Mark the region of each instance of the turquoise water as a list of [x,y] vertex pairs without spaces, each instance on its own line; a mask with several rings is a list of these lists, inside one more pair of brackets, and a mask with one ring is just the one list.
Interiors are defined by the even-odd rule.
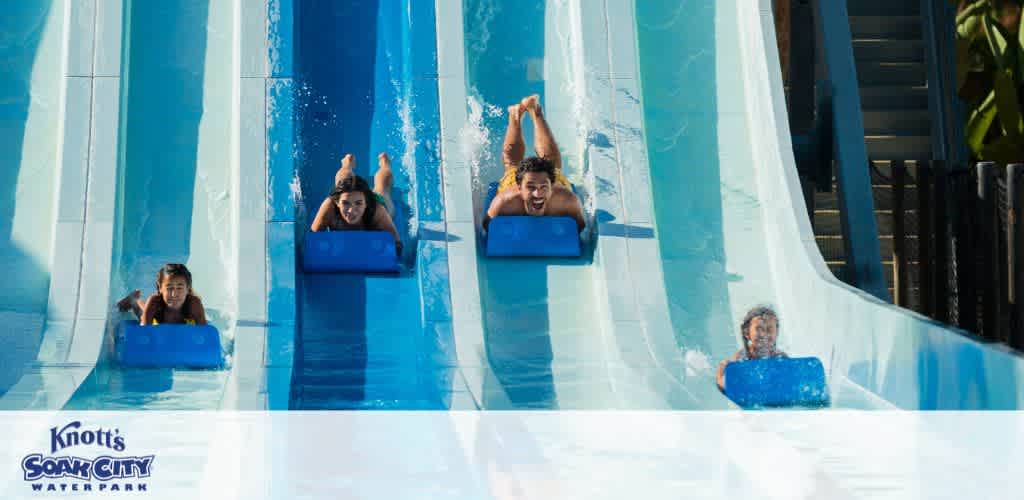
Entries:
[[[237,234],[236,181],[238,164],[233,103],[235,73],[232,67],[233,8],[229,3],[200,0],[175,0],[163,2],[132,1],[128,9],[127,60],[123,68],[123,163],[119,166],[118,195],[110,301],[111,305],[132,289],[140,289],[145,297],[154,292],[156,271],[166,262],[185,262],[193,276],[193,288],[203,301],[209,321],[220,330],[229,357],[237,309],[238,241],[231,236]],[[155,370],[122,369],[108,361],[100,364],[69,401],[67,409],[219,409],[227,371]],[[108,349],[120,315],[113,313],[108,321],[107,342]]]

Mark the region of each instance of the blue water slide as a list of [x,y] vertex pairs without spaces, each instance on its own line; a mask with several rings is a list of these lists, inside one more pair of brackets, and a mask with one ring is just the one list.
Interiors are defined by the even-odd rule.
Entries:
[[[447,245],[439,163],[434,10],[432,3],[409,0],[366,0],[347,2],[295,1],[294,8],[295,137],[298,150],[296,173],[301,191],[295,229],[297,242],[302,242],[316,211],[331,189],[343,155],[352,153],[357,160],[356,173],[372,184],[379,152],[390,155],[394,177],[394,220],[404,244],[400,272],[383,274],[297,272],[297,320],[290,402],[292,409],[438,409],[473,406],[459,392],[451,365],[452,347],[447,272]],[[301,270],[304,249],[299,246],[296,258]]]

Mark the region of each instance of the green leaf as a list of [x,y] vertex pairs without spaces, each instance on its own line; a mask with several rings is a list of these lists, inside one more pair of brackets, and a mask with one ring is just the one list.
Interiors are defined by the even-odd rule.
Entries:
[[978,0],[956,16],[957,36],[971,40],[981,35],[982,19],[991,9],[989,4],[989,0]]
[[970,116],[965,127],[965,134],[969,148],[977,155],[980,155],[982,150],[985,146],[984,141],[987,135],[991,125],[997,114],[997,110],[995,106],[995,96],[993,91],[986,98]]
[[1013,80],[1012,75],[1009,71],[1000,71],[995,74],[994,83],[994,89],[993,93],[999,118],[1005,134],[1010,137],[1020,140],[1021,130],[1021,116],[1016,87]]
[[1006,164],[1024,161],[1024,143],[1008,136],[1002,136],[988,144],[977,153],[978,159],[989,161],[994,161],[1004,165]]
[[998,68],[1000,71],[1006,68],[1004,61],[1004,54],[1006,50],[1007,43],[1006,39],[1002,36],[1002,28],[997,21],[986,15],[983,19],[983,25],[985,29],[986,38],[993,55]]
[[956,60],[955,69],[955,76],[957,93],[960,94],[967,80],[967,76],[970,69],[970,41],[963,39],[957,39],[955,42],[955,56]]

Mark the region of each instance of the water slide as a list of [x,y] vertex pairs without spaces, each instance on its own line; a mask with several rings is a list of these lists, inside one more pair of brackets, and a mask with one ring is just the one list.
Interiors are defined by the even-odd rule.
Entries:
[[[469,0],[438,3],[438,39],[444,174],[449,231],[459,238],[450,244],[453,320],[459,364],[469,389],[482,408],[633,408],[715,409],[733,407],[713,386],[714,367],[741,346],[737,326],[745,311],[756,304],[772,304],[781,316],[783,349],[795,356],[818,356],[825,364],[835,408],[975,409],[1020,407],[1017,384],[1024,362],[1002,347],[982,344],[920,316],[879,301],[834,279],[823,263],[805,213],[792,156],[769,2],[682,2]],[[479,232],[483,191],[500,173],[500,148],[505,120],[504,107],[531,93],[540,93],[564,158],[568,177],[580,186],[590,219],[587,233],[588,256],[577,261],[499,261],[482,258],[469,237]]]
[[296,144],[299,152],[295,171],[299,202],[295,238],[301,243],[321,203],[330,192],[343,155],[354,154],[357,173],[373,185],[380,152],[389,154],[395,179],[391,195],[396,210],[392,217],[404,243],[399,274],[322,274],[302,272],[302,244],[298,244],[297,299],[298,321],[295,342],[295,360],[289,407],[293,409],[423,409],[472,408],[463,391],[452,391],[454,371],[450,366],[451,338],[444,213],[440,189],[434,21],[433,4],[411,0],[367,0],[341,2],[295,1]]
[[[14,199],[14,227],[20,234],[36,218],[33,238],[12,237],[13,250],[25,255],[26,280],[13,292],[27,299],[11,303],[23,334],[4,336],[29,347],[12,368],[27,367],[6,379],[0,406],[10,409],[181,409],[266,408],[269,392],[263,348],[267,338],[266,166],[267,6],[188,0],[156,3],[102,0],[95,2],[28,2],[17,8],[27,39],[10,43],[29,63],[37,49],[35,68],[26,62],[16,95],[30,95],[29,119],[21,124],[32,143],[28,156],[4,172],[21,170],[24,183]],[[193,287],[202,298],[210,322],[219,329],[228,365],[222,370],[125,369],[113,359],[113,338],[120,322],[133,316],[118,312],[112,305],[132,289],[141,289],[143,298],[154,292],[156,272],[164,262],[186,262],[194,276]],[[43,138],[47,124],[54,130]]]
[[[782,347],[792,355],[815,355],[825,362],[836,408],[1007,409],[1022,405],[1016,381],[1024,372],[1020,357],[872,298],[833,279],[822,261],[805,215],[789,141],[769,2],[494,0],[330,3],[276,0],[253,6],[246,2],[53,2],[11,7],[3,50],[11,61],[2,112],[5,145],[21,154],[3,160],[13,194],[0,200],[1,219],[10,236],[0,249],[9,279],[0,287],[6,354],[0,379],[0,408],[88,408],[731,409],[712,384],[715,365],[738,348],[737,320],[753,304],[773,303],[782,317]],[[507,105],[537,92],[563,153],[565,172],[586,202],[585,257],[574,260],[499,260],[482,258],[480,221],[487,186],[498,179]],[[398,275],[308,275],[301,272],[303,236],[344,152],[358,156],[358,174],[371,176],[378,151],[388,151],[394,164],[396,215],[406,248]],[[230,358],[225,371],[123,370],[110,362],[110,342],[119,317],[110,305],[133,287],[149,293],[158,264],[168,260],[186,261]],[[360,27],[335,36],[338,24]]]

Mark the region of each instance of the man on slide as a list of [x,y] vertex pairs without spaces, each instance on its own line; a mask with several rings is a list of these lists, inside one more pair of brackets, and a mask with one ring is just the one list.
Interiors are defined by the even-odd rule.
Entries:
[[[491,219],[500,215],[567,216],[576,220],[579,231],[586,225],[581,204],[561,171],[561,159],[559,150],[541,108],[538,95],[532,95],[509,107],[509,121],[503,147],[504,174],[499,184],[497,194],[487,210],[483,223],[485,230]],[[535,148],[536,156],[525,158],[525,144],[522,131],[522,120],[525,113],[530,113],[534,126]]]

